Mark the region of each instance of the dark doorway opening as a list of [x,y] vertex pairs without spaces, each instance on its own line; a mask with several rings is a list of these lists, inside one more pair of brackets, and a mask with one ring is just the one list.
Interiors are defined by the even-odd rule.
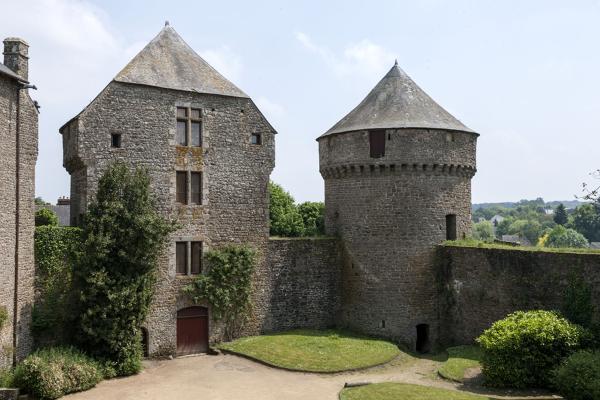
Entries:
[[142,345],[143,357],[147,358],[149,355],[149,342],[148,331],[147,329],[142,327],[141,330],[141,339]]
[[379,158],[385,156],[385,130],[376,130],[374,131],[369,131],[370,153],[370,158]]
[[416,326],[417,334],[416,351],[420,353],[426,353],[430,351],[429,328],[429,324],[420,324]]
[[450,215],[446,215],[446,240],[456,240],[457,238],[456,214],[448,214]]
[[204,307],[195,306],[182,309],[177,312],[177,355],[181,355],[201,353],[207,352],[209,348],[208,315],[208,309]]

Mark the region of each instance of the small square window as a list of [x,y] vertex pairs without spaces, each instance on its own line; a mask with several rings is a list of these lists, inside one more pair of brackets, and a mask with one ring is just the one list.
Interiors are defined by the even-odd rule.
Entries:
[[253,133],[251,136],[251,144],[260,145],[262,144],[261,135],[262,134],[257,133]]
[[112,133],[111,136],[111,147],[114,148],[121,148],[122,143],[121,138],[121,134],[117,133]]

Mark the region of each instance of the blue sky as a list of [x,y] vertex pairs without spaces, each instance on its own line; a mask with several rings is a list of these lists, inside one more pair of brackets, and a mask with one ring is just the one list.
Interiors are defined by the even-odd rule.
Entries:
[[473,181],[473,202],[516,200],[524,198],[570,199],[581,192],[581,183],[590,180],[589,173],[600,165],[600,0],[560,1],[469,1],[465,0],[377,1],[263,1],[177,2],[157,1],[1,0],[0,37],[21,36],[30,43],[30,80],[40,88],[31,95],[41,103],[39,157],[36,172],[36,194],[54,202],[58,196],[69,194],[69,176],[62,167],[62,142],[57,128],[79,112],[162,27],[166,19],[199,54],[251,96],[278,131],[276,167],[271,178],[286,188],[300,201],[323,199],[323,184],[319,174],[316,138],[351,110],[393,65],[394,59],[430,96],[468,126],[481,134],[478,146],[478,172]]

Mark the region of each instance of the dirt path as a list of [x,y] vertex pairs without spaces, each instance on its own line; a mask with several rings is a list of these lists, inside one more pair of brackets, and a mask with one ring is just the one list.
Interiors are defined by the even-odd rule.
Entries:
[[336,400],[339,392],[346,382],[380,382],[393,381],[432,386],[454,390],[460,390],[462,385],[449,382],[437,377],[436,372],[440,362],[426,359],[418,359],[404,355],[384,366],[374,368],[364,371],[327,375],[289,372],[269,367],[232,355],[220,355],[179,358],[174,360],[154,361],[145,362],[145,368],[143,372],[135,376],[101,382],[97,387],[89,391],[75,394],[65,397],[70,400],[149,400],[160,399],[195,400],[199,399],[216,400],[301,400],[311,399]]

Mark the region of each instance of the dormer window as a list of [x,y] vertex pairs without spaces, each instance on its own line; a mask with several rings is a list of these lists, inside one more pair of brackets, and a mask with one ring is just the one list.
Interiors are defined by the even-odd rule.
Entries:
[[385,147],[386,139],[385,141],[386,136],[384,130],[373,130],[369,132],[370,156],[372,158],[382,158],[385,154]]
[[177,107],[177,122],[176,141],[178,146],[185,146],[200,147],[202,146],[202,114],[201,109],[182,107]]

